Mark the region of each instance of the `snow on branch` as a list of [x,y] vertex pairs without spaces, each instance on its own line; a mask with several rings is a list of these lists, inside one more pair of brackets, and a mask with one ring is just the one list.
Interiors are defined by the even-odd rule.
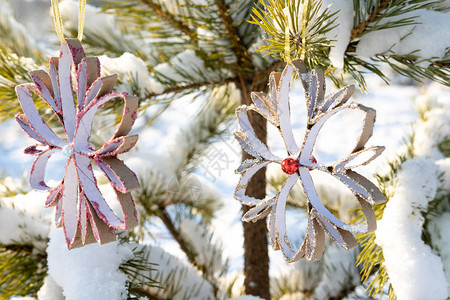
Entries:
[[422,214],[427,212],[429,202],[435,198],[440,183],[438,178],[439,173],[434,161],[418,157],[407,161],[400,166],[400,170],[397,175],[397,183],[394,196],[390,199],[385,208],[383,217],[380,221],[376,233],[376,243],[382,247],[385,264],[387,270],[396,295],[400,299],[444,299],[448,298],[447,289],[448,284],[446,280],[441,259],[433,253],[431,248],[422,241],[422,228],[424,221]]

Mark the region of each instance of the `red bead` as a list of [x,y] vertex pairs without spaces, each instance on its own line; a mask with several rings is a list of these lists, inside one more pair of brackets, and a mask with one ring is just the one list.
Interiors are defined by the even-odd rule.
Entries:
[[[317,163],[317,161],[315,157],[311,155],[309,159],[311,163]],[[308,169],[311,171],[314,169],[310,168]]]
[[289,174],[293,174],[298,171],[299,166],[299,162],[296,160],[292,158],[288,158],[282,161],[284,162],[281,163],[281,167],[284,173]]

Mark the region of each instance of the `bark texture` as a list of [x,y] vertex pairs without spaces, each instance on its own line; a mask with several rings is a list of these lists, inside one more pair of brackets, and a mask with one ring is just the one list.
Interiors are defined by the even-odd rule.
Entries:
[[[266,218],[254,222],[243,222],[244,240],[244,255],[245,259],[244,266],[244,272],[245,278],[244,285],[246,294],[258,296],[264,299],[270,300],[269,265],[268,244]],[[266,194],[266,180],[265,167],[253,176],[247,187],[247,195],[260,199],[264,198]],[[266,143],[267,129],[266,120],[259,114],[251,112],[249,118],[257,136],[262,142]],[[242,160],[251,159],[252,156],[243,151]],[[249,95],[243,96],[241,101],[248,105]],[[243,205],[242,207],[243,213],[247,212],[250,207]]]

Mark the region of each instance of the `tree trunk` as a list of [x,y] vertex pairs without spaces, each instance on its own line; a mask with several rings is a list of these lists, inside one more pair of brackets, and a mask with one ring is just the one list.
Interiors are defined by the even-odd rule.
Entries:
[[[254,222],[243,222],[244,240],[244,274],[245,278],[244,285],[246,294],[258,296],[264,299],[270,300],[269,267],[268,244],[266,218]],[[260,199],[265,198],[266,180],[265,167],[253,176],[247,187],[247,195]],[[261,115],[251,112],[249,116],[250,122],[252,124],[256,134],[263,143],[266,143],[267,130],[266,126],[267,122]],[[241,89],[242,96],[241,98],[243,104],[249,105],[249,95],[245,95],[247,89]],[[254,157],[243,151],[242,160],[251,159]],[[243,215],[248,211],[250,207],[242,205]]]

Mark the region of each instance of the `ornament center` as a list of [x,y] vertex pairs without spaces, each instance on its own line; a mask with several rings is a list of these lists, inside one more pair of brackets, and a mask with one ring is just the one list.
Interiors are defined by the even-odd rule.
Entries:
[[281,163],[281,167],[284,173],[289,174],[294,174],[298,169],[300,164],[299,164],[298,160],[296,160],[292,158],[287,158]]
[[65,145],[62,149],[62,154],[67,157],[71,157],[74,153],[74,150],[72,145]]
[[[283,171],[283,172],[290,175],[295,173],[301,165],[298,160],[291,158],[287,158],[281,163],[281,167]],[[312,156],[309,159],[311,163],[317,163],[316,157]],[[308,169],[311,171],[314,169],[310,168]]]

